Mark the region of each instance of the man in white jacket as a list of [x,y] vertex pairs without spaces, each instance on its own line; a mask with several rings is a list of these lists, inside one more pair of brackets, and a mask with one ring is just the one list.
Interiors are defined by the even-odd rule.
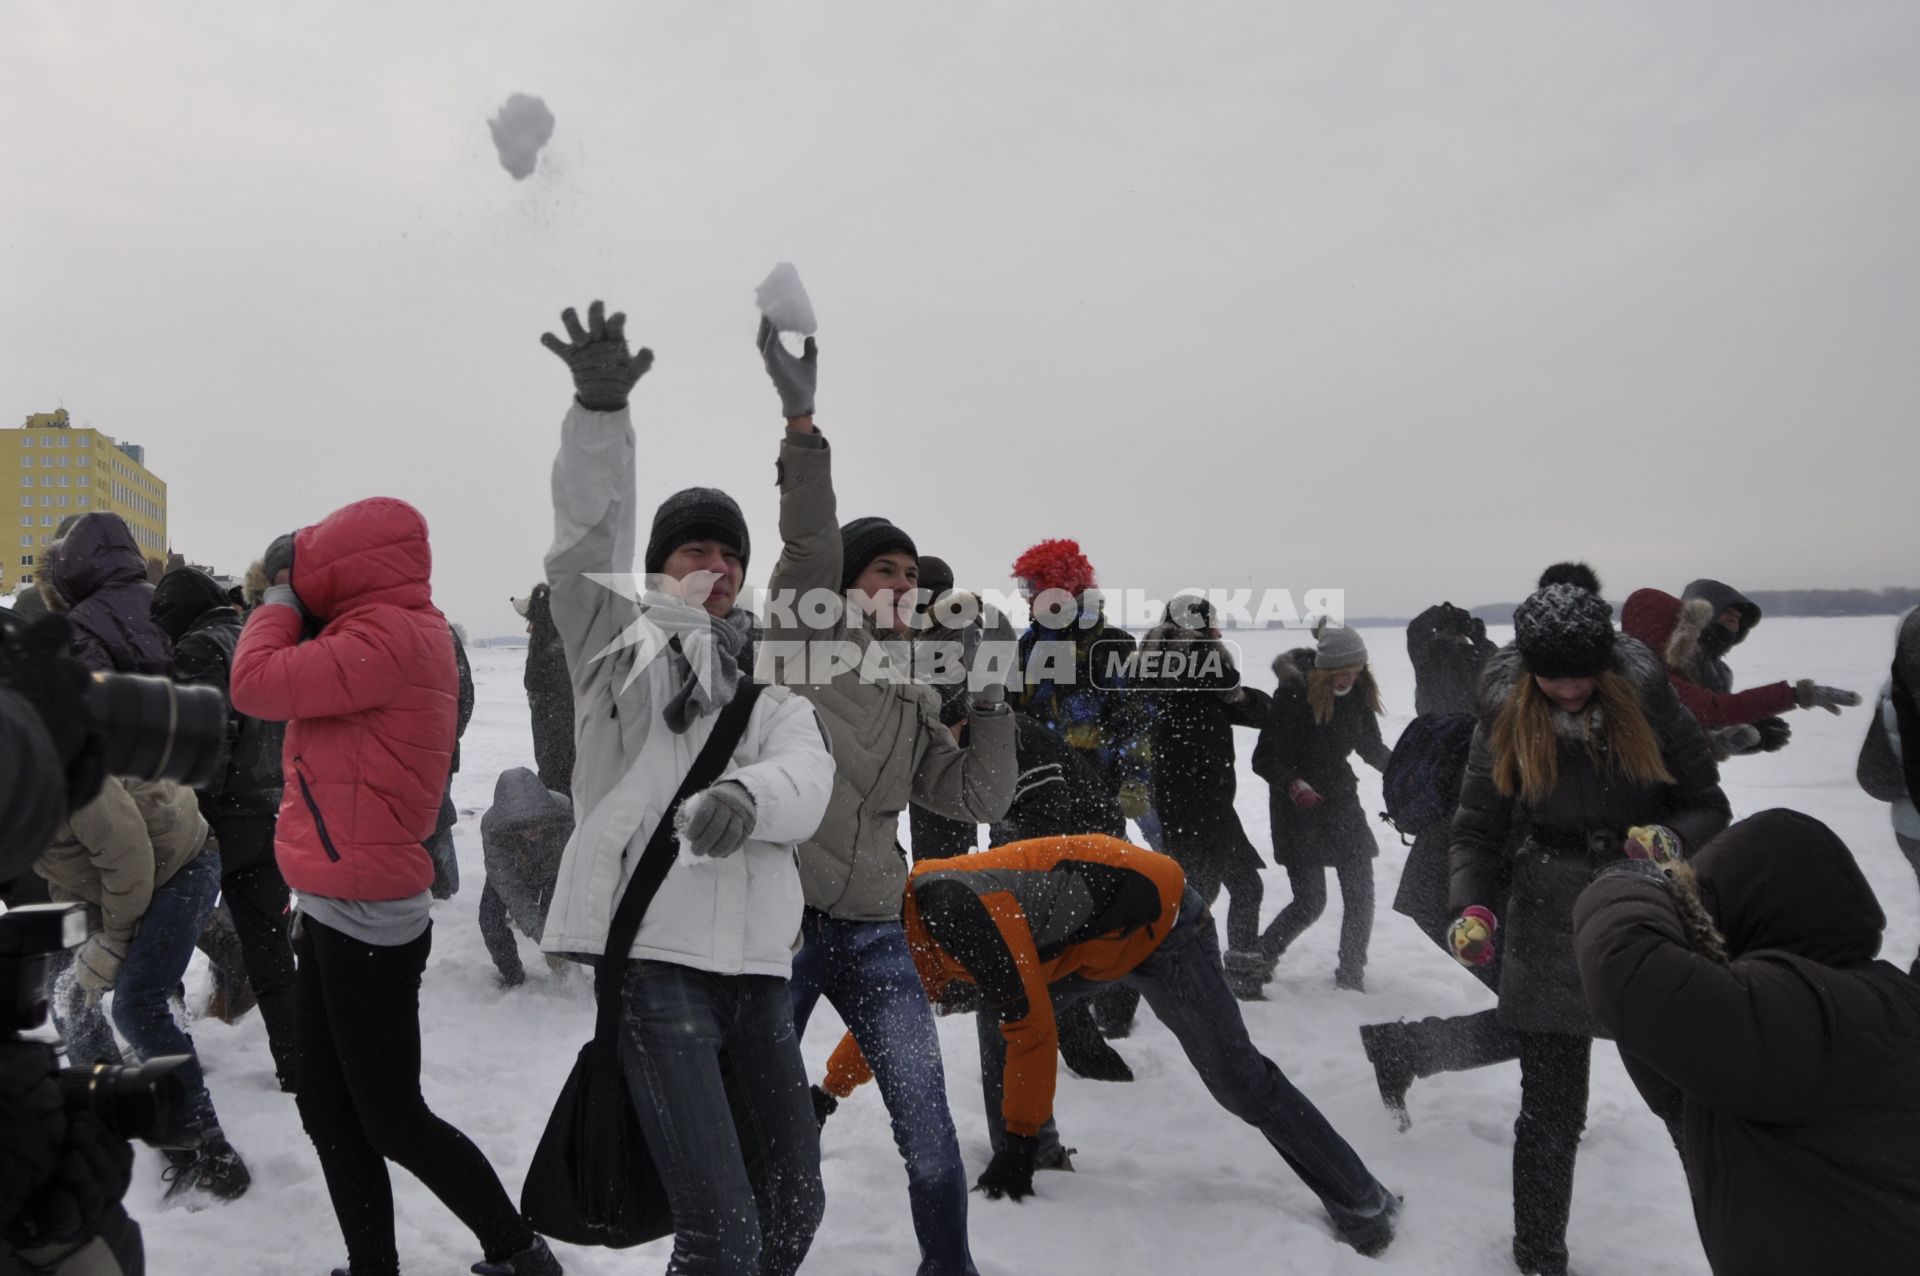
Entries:
[[[819,826],[833,786],[834,762],[810,704],[781,687],[764,691],[722,777],[683,804],[676,826],[681,849],[637,932],[624,981],[626,1016],[619,1048],[639,1118],[669,1190],[676,1233],[671,1269],[750,1274],[792,1273],[805,1257],[823,1210],[818,1135],[786,986],[804,908],[795,848]],[[542,338],[570,366],[576,390],[552,473],[556,536],[545,562],[552,609],[573,682],[577,752],[572,788],[579,825],[564,854],[542,944],[547,952],[598,957],[606,943],[612,914],[648,840],[740,680],[751,676],[751,615],[735,605],[750,548],[744,519],[732,499],[713,489],[686,489],[659,506],[645,550],[645,584],[632,574],[636,547],[635,441],[626,397],[653,361],[649,349],[629,354],[621,313],[608,317],[595,301],[584,329],[572,309],[562,315],[570,339]]]

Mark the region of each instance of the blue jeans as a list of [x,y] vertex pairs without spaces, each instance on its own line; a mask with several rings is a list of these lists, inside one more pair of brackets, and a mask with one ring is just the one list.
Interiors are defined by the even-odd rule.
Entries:
[[[1223,1108],[1256,1128],[1319,1199],[1342,1236],[1358,1246],[1391,1233],[1398,1200],[1367,1171],[1360,1158],[1311,1103],[1250,1040],[1239,1006],[1225,982],[1215,925],[1199,895],[1189,887],[1174,926],[1163,943],[1123,979],[1136,988],[1176,1039],[1213,1097]],[[983,1080],[991,1100],[1004,1073],[1005,1043],[1001,1032],[981,1032]],[[1074,977],[1053,986],[1055,1008],[1100,991],[1105,985]],[[1000,1113],[989,1110],[990,1129],[999,1126]]]
[[724,976],[655,960],[630,963],[623,982],[625,1013],[618,1051],[641,1125],[669,1193],[676,1235],[668,1271],[676,1276],[791,1276],[805,1259],[824,1210],[818,1131],[785,981],[771,976]]
[[173,1017],[170,999],[190,960],[220,890],[221,860],[211,843],[153,893],[113,987],[111,1019],[140,1061],[164,1055],[186,1055],[190,1060],[179,1072],[187,1087],[186,1127],[204,1134],[218,1130],[218,1122],[191,1039]]
[[802,1034],[815,1004],[823,994],[836,1008],[867,1059],[890,1116],[896,1144],[906,1164],[910,1208],[921,1251],[920,1276],[976,1276],[967,1236],[968,1181],[947,1101],[942,1059],[933,1014],[899,922],[840,921],[810,907],[803,916],[803,948],[796,954],[790,987],[795,1025]]

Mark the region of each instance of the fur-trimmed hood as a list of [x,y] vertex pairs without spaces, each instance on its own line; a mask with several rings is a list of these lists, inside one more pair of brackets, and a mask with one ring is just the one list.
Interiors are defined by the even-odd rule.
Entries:
[[[1479,712],[1484,720],[1490,722],[1497,716],[1513,686],[1523,678],[1530,676],[1516,646],[1510,642],[1489,657],[1481,679],[1478,698]],[[1667,686],[1667,672],[1660,660],[1646,644],[1628,633],[1616,636],[1610,668],[1630,679],[1645,697]]]
[[1315,668],[1317,657],[1316,649],[1312,647],[1301,647],[1288,650],[1276,656],[1271,666],[1281,688],[1304,682],[1307,674]]
[[1702,577],[1688,584],[1681,595],[1683,602],[1702,601],[1708,605],[1711,618],[1730,608],[1741,612],[1741,629],[1731,637],[1728,647],[1738,646],[1762,620],[1762,609],[1742,592],[1723,582]]
[[1661,653],[1668,668],[1685,676],[1693,668],[1702,635],[1718,614],[1710,600],[1702,596],[1683,600],[1658,589],[1640,589],[1631,594],[1621,610],[1621,629],[1654,651]]
[[251,609],[260,605],[264,599],[264,594],[271,584],[266,575],[263,561],[257,559],[248,566],[244,579],[243,594],[247,608]]

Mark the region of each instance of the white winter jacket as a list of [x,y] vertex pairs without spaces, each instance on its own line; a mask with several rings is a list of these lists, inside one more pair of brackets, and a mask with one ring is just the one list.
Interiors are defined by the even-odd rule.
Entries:
[[[594,412],[574,404],[566,416],[552,477],[556,535],[545,561],[554,621],[563,642],[574,691],[577,758],[572,782],[578,826],[564,853],[542,943],[545,952],[599,957],[604,949],[613,911],[658,821],[717,721],[709,712],[678,736],[667,727],[660,713],[674,689],[669,659],[651,659],[628,686],[636,649],[627,645],[600,656],[639,614],[636,603],[584,575],[633,571],[636,539],[635,438],[628,411]],[[795,846],[813,834],[825,811],[833,785],[834,762],[810,704],[782,687],[763,691],[722,779],[738,782],[753,796],[757,815],[752,836],[739,851],[717,860],[681,852],[648,909],[630,955],[724,974],[789,975],[804,907]]]

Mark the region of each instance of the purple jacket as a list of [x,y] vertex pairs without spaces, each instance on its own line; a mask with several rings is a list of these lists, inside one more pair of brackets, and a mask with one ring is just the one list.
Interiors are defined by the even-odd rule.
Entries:
[[170,664],[170,642],[149,614],[154,587],[147,580],[144,558],[126,523],[114,513],[91,513],[78,518],[54,550],[50,571],[52,585],[69,607],[76,655],[93,671],[168,675]]

